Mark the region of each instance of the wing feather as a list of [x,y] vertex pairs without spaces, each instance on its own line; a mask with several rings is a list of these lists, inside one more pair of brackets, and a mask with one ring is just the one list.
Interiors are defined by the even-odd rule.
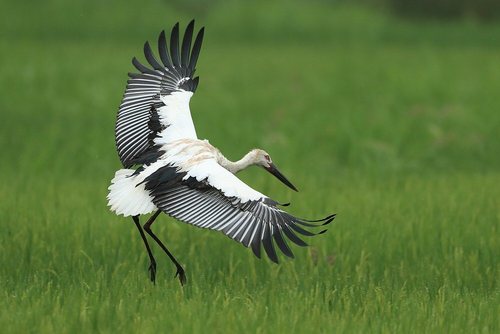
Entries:
[[[154,203],[158,208],[174,218],[198,227],[221,231],[230,238],[242,244],[246,247],[251,247],[253,252],[257,257],[261,257],[261,243],[265,252],[271,261],[278,263],[278,250],[286,256],[293,258],[293,253],[286,239],[300,246],[306,245],[295,233],[310,236],[318,234],[303,229],[298,225],[304,221],[278,208],[278,203],[259,193],[248,186],[215,162],[207,163],[200,162],[198,168],[192,168],[188,171],[182,172],[172,165],[168,165],[160,168],[145,179],[145,188],[149,191]],[[309,226],[316,227],[329,223],[335,216],[331,215]]]
[[149,42],[145,42],[144,47],[144,52],[146,59],[151,66],[156,70],[163,71],[165,70],[165,67],[160,64],[156,59],[150,46]]
[[264,224],[264,228],[262,236],[262,242],[265,251],[268,256],[273,262],[278,263],[278,258],[272,242],[272,237],[271,226],[270,222]]
[[149,74],[153,76],[155,76],[161,79],[161,78],[156,71],[150,69],[141,63],[140,63],[136,57],[133,57],[132,62],[133,64],[136,68],[138,70],[142,73]]
[[[203,27],[198,33],[193,44],[194,21],[190,21],[187,27],[182,42],[182,50],[179,46],[179,24],[174,25],[170,38],[170,44],[168,46],[164,30],[158,36],[158,48],[159,60],[154,54],[149,41],[144,44],[144,55],[147,63],[143,63],[134,57],[131,63],[140,73],[128,73],[129,77],[122,101],[119,108],[115,128],[115,138],[118,154],[123,166],[128,168],[135,164],[145,164],[147,152],[157,145],[153,138],[159,137],[161,133],[171,131],[175,132],[174,138],[192,138],[196,135],[189,110],[189,99],[198,87],[198,77],[194,77],[194,71],[201,47],[203,34]],[[172,96],[183,91],[188,98],[181,98]],[[161,113],[180,115],[179,117],[157,116]],[[161,134],[163,140],[172,140],[172,136]],[[167,108],[165,101],[169,100],[172,106]],[[161,122],[160,126],[153,127],[149,125],[157,123]],[[176,128],[176,121],[183,124]],[[156,123],[152,123],[150,119],[157,119]],[[166,123],[167,118],[170,123]]]
[[171,33],[170,46],[171,57],[174,67],[178,67],[180,64],[179,43],[179,23],[176,23],[173,28]]
[[201,28],[201,29],[198,33],[193,47],[190,59],[188,68],[189,70],[190,71],[194,73],[195,72],[195,68],[200,52],[203,39],[204,35],[204,28]]
[[187,68],[189,64],[189,59],[191,48],[191,43],[193,35],[194,24],[194,20],[192,20],[188,25],[185,32],[182,44],[181,65],[183,69],[187,69]]
[[167,69],[172,70],[173,66],[168,53],[167,48],[167,44],[166,39],[165,32],[166,31],[162,30],[159,36],[158,41],[158,49],[160,57],[161,60],[163,64]]

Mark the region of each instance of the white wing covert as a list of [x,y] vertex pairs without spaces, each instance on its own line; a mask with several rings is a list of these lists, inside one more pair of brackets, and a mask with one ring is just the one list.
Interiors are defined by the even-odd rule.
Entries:
[[180,47],[179,42],[179,23],[173,27],[170,38],[170,48],[168,49],[164,30],[160,33],[158,41],[158,50],[160,61],[156,59],[147,41],[144,46],[144,55],[151,68],[141,64],[134,56],[132,63],[140,73],[130,73],[123,99],[118,112],[115,129],[115,136],[116,146],[120,160],[124,167],[128,168],[136,164],[144,164],[155,160],[159,155],[157,144],[180,138],[196,138],[196,134],[189,109],[189,99],[198,87],[199,78],[194,76],[195,68],[201,48],[205,28],[200,29],[191,49],[194,26],[194,20],[188,24]]

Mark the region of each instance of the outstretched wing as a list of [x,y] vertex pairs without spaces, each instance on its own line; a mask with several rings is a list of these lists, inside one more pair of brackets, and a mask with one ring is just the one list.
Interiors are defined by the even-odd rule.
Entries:
[[200,227],[220,231],[232,239],[242,244],[246,247],[251,247],[255,255],[260,258],[262,244],[269,258],[274,262],[279,263],[275,245],[287,256],[293,258],[293,253],[287,243],[287,239],[300,246],[308,246],[297,234],[311,236],[325,232],[314,233],[307,230],[302,227],[315,227],[325,225],[331,222],[336,216],[332,215],[316,221],[311,221],[295,217],[279,208],[280,204],[254,190],[240,180],[234,175],[213,161],[208,161],[200,164],[199,168],[181,173],[173,166],[166,166],[159,169],[144,180],[145,188],[150,191],[154,203],[160,210],[181,221]]
[[[165,141],[182,138],[196,138],[196,134],[189,110],[189,99],[196,90],[199,78],[194,76],[195,68],[200,51],[204,33],[204,27],[199,31],[192,46],[194,24],[194,20],[187,25],[181,45],[179,35],[179,23],[173,27],[170,38],[170,49],[168,49],[164,30],[160,33],[158,41],[159,62],[147,41],[144,46],[145,57],[152,69],[142,64],[134,57],[132,63],[140,73],[130,73],[123,99],[118,112],[115,130],[115,137],[118,154],[124,167],[129,167],[138,163],[143,163],[154,155],[155,140],[160,136]],[[164,132],[170,132],[171,137]]]

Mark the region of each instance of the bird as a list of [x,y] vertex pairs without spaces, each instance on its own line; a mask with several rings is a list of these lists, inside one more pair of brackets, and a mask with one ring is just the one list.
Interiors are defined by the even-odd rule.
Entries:
[[[131,217],[141,236],[150,260],[148,271],[150,280],[156,282],[157,264],[145,232],[157,243],[176,267],[176,276],[183,286],[187,281],[184,268],[151,228],[161,212],[182,222],[202,228],[219,231],[235,241],[250,249],[260,259],[262,247],[271,262],[279,263],[278,250],[291,259],[294,255],[287,241],[303,247],[308,245],[298,235],[311,236],[324,233],[325,228],[316,234],[308,229],[329,224],[337,215],[333,214],[318,220],[309,220],[298,218],[282,209],[290,203],[281,204],[247,185],[236,176],[238,172],[252,166],[259,166],[273,175],[292,190],[297,191],[296,187],[280,172],[267,152],[262,149],[252,149],[239,160],[232,162],[205,139],[198,139],[188,103],[198,87],[199,77],[194,75],[203,40],[205,28],[201,28],[194,39],[194,19],[187,25],[181,42],[178,22],[173,26],[168,44],[165,29],[158,36],[158,57],[154,54],[150,44],[146,42],[143,49],[148,66],[133,58],[132,63],[138,72],[130,73],[122,100],[119,106],[115,126],[115,137],[116,149],[122,166],[115,174],[108,189],[107,201],[111,211],[125,217]],[[144,215],[151,215],[142,226],[139,218]]]

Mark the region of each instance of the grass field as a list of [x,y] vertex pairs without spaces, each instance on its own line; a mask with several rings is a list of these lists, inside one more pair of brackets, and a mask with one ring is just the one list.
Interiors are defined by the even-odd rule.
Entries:
[[[193,0],[185,7],[135,1],[124,7],[118,2],[83,1],[69,5],[62,1],[49,1],[42,7],[30,2],[8,2],[1,14],[0,139],[3,160],[0,176],[0,322],[1,333],[139,332],[144,333],[242,332],[255,333],[359,332],[498,333],[500,329],[499,255],[500,186],[500,23],[450,22],[405,22],[375,10],[314,2],[308,5],[296,1],[245,5],[239,1],[203,7]],[[318,217],[335,212],[339,215],[327,233],[309,240],[311,248],[295,249],[296,259],[275,265],[217,233],[198,229],[163,217],[153,227],[187,269],[188,285],[181,289],[169,260],[155,247],[159,268],[156,287],[147,280],[148,258],[132,221],[112,215],[106,207],[107,186],[118,165],[112,129],[133,54],[141,57],[142,43],[178,20],[185,24],[194,16],[208,29],[198,68],[200,86],[190,105],[199,135],[220,148],[228,157],[237,158],[253,147],[264,147],[301,192],[293,193],[258,168],[240,175],[250,185],[278,200],[293,202],[289,210],[299,216]]]

